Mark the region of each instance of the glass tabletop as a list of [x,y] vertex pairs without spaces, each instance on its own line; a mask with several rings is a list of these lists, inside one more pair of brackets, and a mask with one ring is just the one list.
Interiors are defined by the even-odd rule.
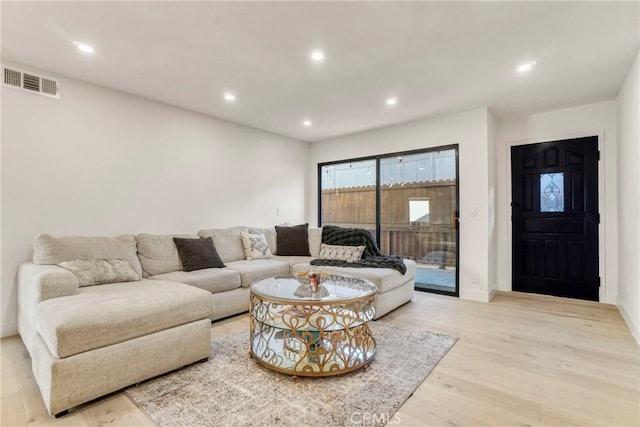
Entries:
[[251,285],[251,291],[262,297],[280,300],[294,303],[305,301],[319,301],[328,302],[354,299],[368,296],[374,294],[377,289],[376,285],[365,279],[329,274],[327,278],[323,281],[317,291],[313,291],[308,284],[306,279],[300,279],[293,276],[273,277],[257,281]]

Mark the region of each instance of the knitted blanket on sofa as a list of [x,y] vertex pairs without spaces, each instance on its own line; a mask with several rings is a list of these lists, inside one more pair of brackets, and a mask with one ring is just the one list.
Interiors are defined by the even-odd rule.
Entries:
[[311,265],[324,266],[352,267],[361,268],[392,268],[404,275],[406,272],[406,266],[401,257],[392,255],[382,255],[378,249],[374,240],[369,231],[363,229],[349,228],[345,228],[336,226],[326,225],[322,231],[322,243],[329,245],[350,246],[366,246],[361,259],[354,262],[348,262],[336,260],[316,259],[311,261]]

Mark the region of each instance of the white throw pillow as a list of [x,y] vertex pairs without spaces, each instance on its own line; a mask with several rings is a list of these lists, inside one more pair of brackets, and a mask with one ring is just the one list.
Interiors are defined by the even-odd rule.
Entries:
[[139,276],[132,266],[127,260],[119,259],[89,259],[85,260],[64,261],[57,265],[72,272],[78,277],[79,287],[113,283],[136,281],[140,280]]
[[241,237],[245,255],[247,260],[264,259],[271,258],[272,256],[269,245],[264,234],[253,234],[242,232]]
[[332,260],[336,260],[348,262],[354,262],[360,260],[365,249],[365,246],[342,246],[321,244],[320,248],[319,257],[321,259]]

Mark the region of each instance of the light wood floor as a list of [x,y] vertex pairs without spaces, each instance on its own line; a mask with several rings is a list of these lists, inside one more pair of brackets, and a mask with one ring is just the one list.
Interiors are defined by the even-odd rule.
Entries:
[[[417,292],[414,301],[388,315],[398,323],[456,336],[461,338],[393,419],[406,426],[449,425],[471,426],[544,425],[581,425],[588,426],[611,425],[640,426],[640,351],[615,306],[581,301],[516,293],[499,293],[491,303],[479,303]],[[153,425],[123,393],[117,393],[80,407],[61,419],[48,417],[31,372],[30,359],[18,336],[2,339],[2,383],[1,426],[44,425],[116,426]],[[212,324],[212,338],[248,329],[247,314]]]

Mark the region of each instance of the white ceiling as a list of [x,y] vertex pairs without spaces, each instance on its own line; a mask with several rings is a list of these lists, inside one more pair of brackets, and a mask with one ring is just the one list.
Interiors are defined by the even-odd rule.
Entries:
[[[250,2],[2,2],[2,58],[6,60],[124,91],[304,141],[314,141],[429,116],[487,106],[499,115],[523,114],[614,99],[639,49],[639,2],[370,2],[330,3]],[[81,54],[71,42],[75,40],[87,42],[97,50],[92,56]],[[321,64],[312,63],[308,56],[313,48],[323,49],[327,59]],[[530,60],[538,61],[532,72],[524,74],[514,71],[519,63]],[[232,90],[238,97],[234,103],[225,102],[221,93]],[[399,103],[391,108],[383,101],[397,95]],[[307,129],[300,123],[309,117],[314,124]]]

